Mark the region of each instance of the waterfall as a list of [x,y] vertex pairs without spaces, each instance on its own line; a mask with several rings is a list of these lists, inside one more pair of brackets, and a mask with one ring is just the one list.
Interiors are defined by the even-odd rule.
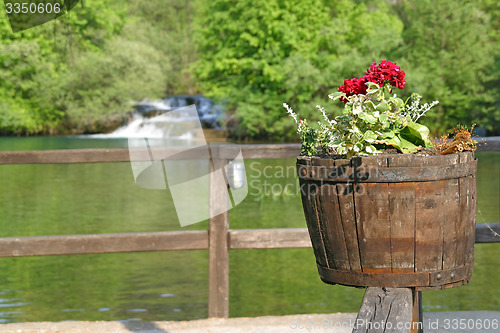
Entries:
[[[200,136],[202,126],[206,128],[221,129],[218,123],[218,119],[223,114],[223,109],[211,100],[202,96],[175,96],[162,100],[150,101],[146,100],[135,104],[135,110],[132,114],[132,119],[125,125],[108,134],[98,134],[86,136],[94,138],[142,138],[146,137],[159,139],[164,138],[185,140]],[[194,113],[190,108],[194,108]],[[192,126],[196,123],[196,128]],[[175,110],[177,112],[169,112]]]
[[162,115],[151,118],[145,117],[139,113],[134,113],[131,121],[127,124],[118,128],[114,132],[107,134],[100,134],[90,135],[90,137],[101,138],[141,138],[145,137],[152,138],[169,138],[188,139],[192,137],[194,133],[188,132],[180,133],[175,127],[183,122],[190,122],[193,120],[188,118],[173,120],[166,117],[162,117]]

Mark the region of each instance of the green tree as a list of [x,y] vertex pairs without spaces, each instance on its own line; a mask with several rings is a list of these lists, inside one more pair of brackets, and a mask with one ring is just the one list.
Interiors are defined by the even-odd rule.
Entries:
[[56,64],[58,59],[57,54],[53,52],[54,43],[30,31],[13,34],[10,31],[9,21],[5,18],[0,20],[0,35],[1,39],[0,50],[0,132],[7,133],[30,133],[42,131],[56,122],[62,116],[58,113],[37,105],[36,97],[44,87],[42,76],[54,79],[58,76]]
[[484,109],[482,122],[483,126],[487,127],[488,131],[488,135],[500,135],[500,2],[493,0],[482,0],[477,2],[482,11],[487,14],[489,30],[488,36],[491,49],[493,50],[491,55],[494,60],[494,64],[491,70],[487,71],[485,86],[488,92],[489,99],[483,103]]
[[430,112],[422,121],[436,133],[444,133],[460,123],[468,125],[474,123],[491,129],[492,125],[488,120],[492,110],[491,105],[495,101],[486,84],[494,64],[494,49],[488,38],[490,31],[489,16],[472,1],[440,0],[406,0],[397,5],[400,15],[405,26],[403,34],[404,43],[397,53],[402,59],[407,72],[408,91],[416,91],[429,100],[439,100],[440,103],[434,112]]
[[199,13],[195,38],[197,44],[199,61],[194,64],[193,69],[202,83],[201,91],[226,103],[229,111],[234,113],[238,120],[238,134],[258,137],[282,138],[284,134],[291,135],[294,131],[291,121],[285,115],[281,106],[284,101],[295,106],[301,115],[314,119],[315,105],[325,102],[328,94],[337,88],[346,74],[353,75],[353,69],[358,69],[360,63],[370,64],[386,54],[400,42],[402,25],[383,0],[372,2],[371,7],[345,0],[327,1],[316,0],[294,1],[271,0],[245,1],[216,0],[205,3]]
[[100,0],[86,0],[83,5],[79,4],[70,12],[54,21],[14,34],[10,30],[8,20],[3,11],[0,18],[0,132],[8,134],[25,134],[67,132],[71,133],[92,132],[107,130],[119,123],[124,115],[133,109],[132,103],[146,98],[159,98],[166,94],[197,93],[197,83],[188,69],[196,54],[194,44],[191,39],[192,23],[197,7],[193,0],[110,1]]
[[165,89],[166,83],[161,64],[163,55],[149,45],[136,41],[128,40],[122,37],[115,37],[104,45],[101,52],[86,52],[81,54],[59,82],[54,82],[62,86],[51,99],[59,108],[64,110],[66,115],[65,124],[77,132],[101,132],[121,122],[124,114],[132,109],[131,102],[141,100],[145,97],[157,98],[161,96]]
[[66,117],[67,107],[62,104],[62,98],[68,92],[64,84],[67,80],[67,76],[74,73],[75,60],[84,52],[99,53],[108,40],[123,27],[127,7],[117,2],[111,3],[101,0],[89,0],[84,7],[78,6],[66,15],[45,24],[17,33],[12,33],[5,12],[0,15],[0,132],[11,134],[53,133]]
[[192,73],[189,69],[190,64],[196,60],[196,50],[195,45],[192,39],[193,21],[195,19],[198,6],[194,0],[159,0],[141,1],[129,0],[129,12],[131,16],[136,16],[132,24],[137,30],[144,32],[139,39],[135,39],[147,44],[164,54],[163,62],[168,62],[168,66],[165,67],[166,85],[165,89],[167,94],[183,94],[187,93],[192,94],[198,92],[198,85]]

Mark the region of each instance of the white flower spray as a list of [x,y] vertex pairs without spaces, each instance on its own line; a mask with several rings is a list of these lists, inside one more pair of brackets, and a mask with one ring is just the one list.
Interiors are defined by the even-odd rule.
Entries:
[[299,134],[303,131],[304,127],[304,122],[298,118],[298,115],[285,103],[283,103],[283,106],[294,120],[298,127],[297,133]]
[[431,108],[440,102],[436,100],[431,103],[426,103],[420,106],[420,101],[422,96],[416,93],[412,93],[410,97],[412,101],[405,109],[402,113],[403,117],[404,116],[410,115],[411,121],[416,122],[428,112]]
[[321,112],[326,123],[327,123],[331,125],[337,124],[335,120],[330,120],[327,114],[326,113],[325,108],[319,105],[317,105],[316,108]]

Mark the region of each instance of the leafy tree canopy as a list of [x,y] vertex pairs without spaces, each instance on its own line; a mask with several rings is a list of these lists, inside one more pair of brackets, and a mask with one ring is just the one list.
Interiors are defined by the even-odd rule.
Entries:
[[229,121],[239,136],[272,139],[296,138],[294,124],[285,114],[282,103],[289,103],[301,116],[316,121],[315,105],[325,105],[332,116],[341,111],[341,105],[326,101],[328,94],[334,92],[344,79],[364,75],[356,70],[384,59],[398,63],[407,73],[408,88],[403,91],[415,91],[424,96],[424,101],[440,100],[439,108],[422,120],[435,133],[442,133],[459,124],[484,126],[493,134],[500,134],[500,7],[497,0],[460,1],[456,0],[239,0],[174,0],[124,1],[86,0],[64,16],[40,26],[12,34],[5,12],[0,12],[0,134],[77,133],[105,131],[119,123],[131,109],[133,101],[163,97],[168,94],[201,93],[223,102],[232,116]]
[[310,115],[318,101],[324,98],[341,83],[343,75],[350,73],[350,68],[359,68],[359,62],[368,64],[374,56],[380,56],[400,43],[402,24],[383,1],[377,1],[370,9],[365,5],[346,0],[332,1],[311,0],[295,1],[266,0],[244,1],[217,0],[206,2],[200,13],[195,36],[199,59],[192,68],[202,83],[202,91],[227,103],[229,109],[234,111],[239,121],[238,128],[241,135],[277,138],[293,132],[291,121],[283,116],[282,102],[294,103],[301,114]]

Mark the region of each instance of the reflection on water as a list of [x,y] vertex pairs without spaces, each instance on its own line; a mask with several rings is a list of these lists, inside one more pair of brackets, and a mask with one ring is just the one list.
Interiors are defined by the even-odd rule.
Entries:
[[[0,288],[0,323],[5,323],[14,322],[16,317],[22,313],[21,309],[18,308],[22,306],[29,304],[27,303],[20,302],[21,298],[16,297],[16,294],[20,293],[20,291],[14,290],[5,289],[1,290]],[[19,311],[15,311],[17,307]]]
[[[27,321],[94,320],[121,320],[125,322],[144,320],[187,320],[207,317],[208,281],[208,254],[206,250],[16,258],[0,258],[0,323]],[[136,187],[128,162],[102,164],[52,165],[22,165],[0,166],[0,237],[73,234],[207,229],[208,223],[204,222],[183,228],[179,226],[170,191],[146,190]],[[358,312],[364,290],[323,284],[319,279],[311,249],[233,250],[230,254],[230,316],[280,315],[302,313]],[[231,228],[278,228],[305,227],[299,192],[290,190],[297,182],[293,171],[294,159],[245,161],[250,194],[241,204],[229,212]],[[425,291],[423,298],[425,311],[500,310],[500,286],[495,281],[500,274],[497,244],[478,244],[475,251],[476,263],[471,285],[439,291]],[[499,222],[500,153],[479,153],[478,192],[478,222]],[[0,149],[4,150],[106,147],[126,148],[126,140],[86,140],[71,138],[1,138]]]

